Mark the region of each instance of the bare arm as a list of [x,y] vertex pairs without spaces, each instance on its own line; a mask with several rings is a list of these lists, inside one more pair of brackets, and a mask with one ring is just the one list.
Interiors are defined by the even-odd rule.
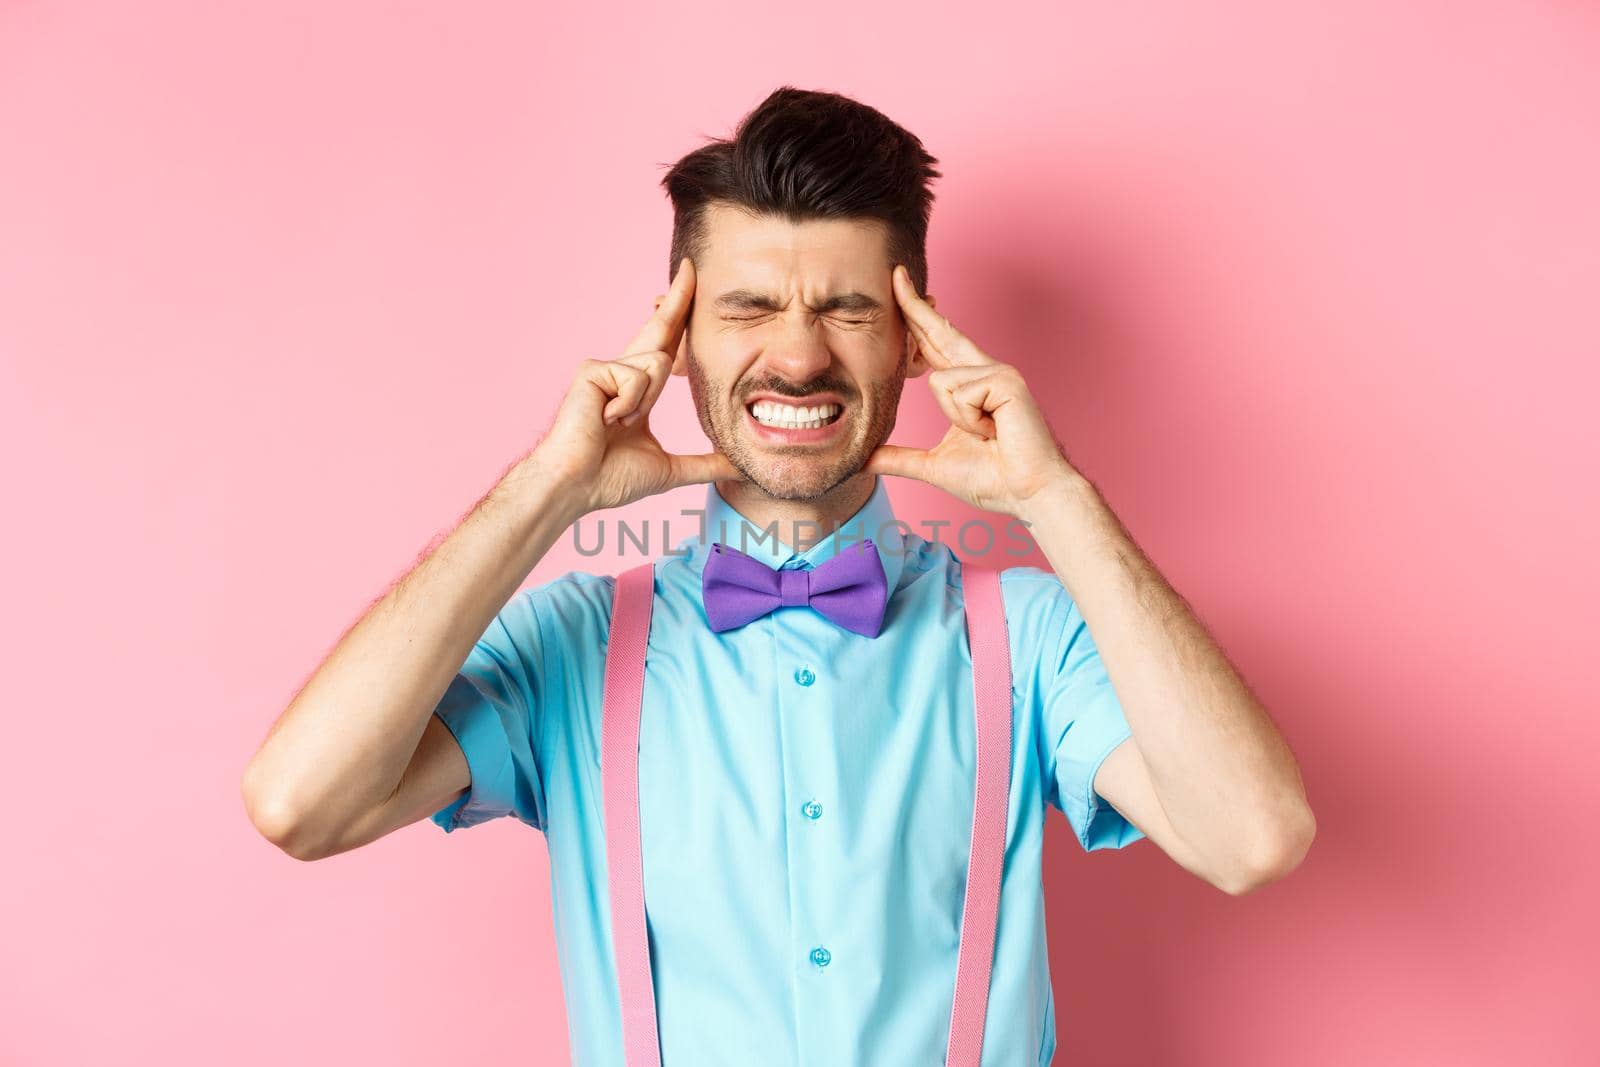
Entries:
[[297,859],[318,858],[356,847],[445,806],[470,784],[465,758],[443,725],[431,722],[433,709],[479,637],[573,518],[560,487],[534,451],[516,463],[445,540],[384,594],[343,637],[282,714],[246,770],[241,788],[250,818],[264,835]]
[[316,859],[357,847],[442,808],[471,784],[466,758],[433,712],[477,641],[563,531],[588,511],[618,506],[678,486],[738,476],[721,454],[683,456],[667,454],[650,432],[647,416],[671,374],[683,374],[680,343],[694,288],[693,263],[685,259],[646,324],[617,360],[583,360],[543,443],[512,466],[451,534],[376,602],[342,638],[276,722],[244,773],[241,792],[251,821],[264,836],[298,859]]
[[1230,893],[1246,892],[1284,875],[1299,864],[1316,830],[1294,757],[1268,715],[1185,602],[1142,553],[1088,480],[1072,471],[1039,495],[1028,517],[1036,540],[1081,609],[1134,734],[1100,765],[1094,789],[1184,867]]

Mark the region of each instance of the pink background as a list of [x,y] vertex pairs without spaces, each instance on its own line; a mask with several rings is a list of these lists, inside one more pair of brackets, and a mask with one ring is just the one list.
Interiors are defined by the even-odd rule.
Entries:
[[[617,353],[664,289],[670,214],[657,182],[665,165],[787,83],[854,94],[917,132],[943,164],[929,250],[939,306],[995,356],[1022,365],[1077,462],[1221,641],[1301,755],[1321,834],[1300,872],[1252,897],[1226,898],[1147,847],[1085,857],[1052,812],[1045,875],[1063,1064],[1574,1064],[1595,1062],[1597,741],[1592,650],[1600,520],[1593,412],[1600,352],[1600,16],[1591,4],[1086,4],[967,8],[734,4],[535,12],[534,5],[0,5],[0,393],[4,398],[7,712],[0,781],[10,815],[0,899],[0,1064],[566,1063],[544,843],[509,820],[449,838],[424,823],[326,863],[297,864],[253,833],[238,797],[240,771],[276,715],[346,626],[537,437],[576,359]],[[703,448],[681,379],[654,420],[669,447]],[[897,441],[931,444],[941,423],[921,383],[908,391]],[[907,518],[971,517],[935,491],[896,481],[892,496]],[[565,542],[532,578],[628,562],[579,558]],[[695,488],[629,510],[667,516],[702,498]]]

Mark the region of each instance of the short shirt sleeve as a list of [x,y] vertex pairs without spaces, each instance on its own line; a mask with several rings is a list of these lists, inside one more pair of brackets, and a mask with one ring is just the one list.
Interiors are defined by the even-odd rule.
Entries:
[[1087,625],[1074,599],[1054,573],[1034,567],[1017,567],[1004,571],[1008,628],[1022,632],[1013,634],[1013,647],[1034,649],[1036,659],[1027,678],[1038,720],[1046,801],[1063,811],[1084,850],[1124,847],[1146,836],[1093,790],[1094,777],[1105,758],[1132,733]]
[[537,759],[539,727],[544,709],[543,650],[534,589],[516,594],[487,627],[433,710],[450,732],[466,757],[471,776],[470,786],[461,796],[431,816],[431,821],[447,832],[510,815],[539,830],[545,829],[545,797]]

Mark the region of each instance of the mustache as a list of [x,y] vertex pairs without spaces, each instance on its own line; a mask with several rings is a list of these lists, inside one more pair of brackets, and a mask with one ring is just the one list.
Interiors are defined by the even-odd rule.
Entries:
[[819,392],[834,392],[849,400],[857,399],[858,392],[850,383],[836,376],[826,375],[801,383],[794,383],[780,378],[769,378],[747,383],[740,392],[742,400],[757,391],[768,392],[781,396],[800,398]]

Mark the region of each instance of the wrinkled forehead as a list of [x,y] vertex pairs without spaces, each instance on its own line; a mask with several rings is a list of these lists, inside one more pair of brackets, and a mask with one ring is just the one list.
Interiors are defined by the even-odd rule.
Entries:
[[893,297],[886,224],[874,218],[788,220],[773,215],[755,215],[736,206],[718,202],[707,207],[704,252],[696,261],[696,302],[712,302],[723,292],[738,288],[769,292],[778,297],[796,296],[811,304],[843,291],[867,292],[888,305]]

